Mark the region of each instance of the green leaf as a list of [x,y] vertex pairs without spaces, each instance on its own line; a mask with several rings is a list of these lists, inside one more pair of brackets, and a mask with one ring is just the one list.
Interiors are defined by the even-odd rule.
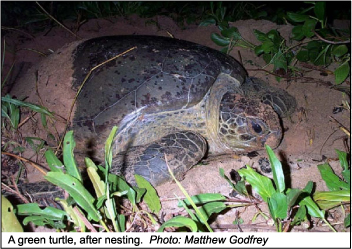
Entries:
[[225,38],[216,33],[212,33],[211,35],[211,39],[216,45],[221,46],[227,46],[231,43],[230,42],[228,38]]
[[9,200],[2,195],[1,196],[1,215],[1,231],[4,232],[23,232],[23,229],[14,212],[13,206],[12,205]]
[[293,37],[291,37],[295,40],[300,41],[305,38],[305,34],[303,32],[303,25],[299,25],[294,27],[293,26],[292,33]]
[[317,23],[317,20],[312,19],[308,19],[308,21],[307,19],[303,25],[302,30],[304,34],[307,38],[310,38],[315,35],[313,31],[314,30]]
[[6,96],[1,98],[1,100],[7,103],[10,103],[15,105],[16,106],[27,107],[36,112],[41,113],[47,115],[51,117],[53,117],[53,116],[52,112],[49,112],[45,107],[38,105],[33,104],[15,99],[13,99],[9,96],[11,95],[6,95]]
[[219,168],[219,172],[220,176],[226,180],[234,190],[235,186],[231,180],[226,176],[223,168]]
[[23,220],[23,224],[26,225],[30,222],[31,222],[38,226],[50,226],[56,229],[62,229],[66,228],[66,225],[60,220],[51,220],[41,216],[28,216]]
[[285,190],[285,181],[284,174],[282,168],[281,162],[280,162],[271,148],[267,145],[265,145],[266,151],[268,155],[272,170],[273,174],[273,179],[275,183],[275,185],[278,191],[281,193]]
[[161,209],[161,205],[159,197],[157,194],[157,193],[153,186],[146,180],[141,176],[136,174],[135,177],[136,182],[139,188],[144,188],[147,190],[146,193],[143,198],[146,203],[151,211],[154,213],[158,214]]
[[238,170],[238,173],[243,177],[245,177],[245,179],[252,187],[262,198],[265,202],[268,202],[268,198],[270,198],[275,192],[274,186],[273,185],[270,179],[266,177],[261,175],[253,170],[252,168],[247,165],[245,166],[248,168]]
[[305,192],[309,194],[311,194],[314,186],[314,183],[311,181],[309,181],[303,190]]
[[268,53],[275,52],[272,50],[276,50],[274,48],[274,45],[272,41],[269,40],[264,42],[263,43],[261,46],[262,49],[264,53]]
[[45,179],[54,184],[66,190],[79,206],[81,206],[88,214],[88,219],[92,219],[97,222],[102,218],[99,213],[96,209],[93,204],[95,200],[93,197],[83,185],[80,181],[73,177],[69,175],[58,172],[48,172]]
[[63,169],[64,165],[63,164],[56,156],[53,151],[49,148],[45,153],[45,157],[49,167],[52,172],[62,172],[63,174]]
[[37,203],[29,203],[25,204],[21,204],[17,205],[17,214],[20,215],[36,215],[44,217],[48,219],[59,220],[63,220],[65,215],[68,215],[65,211],[55,208],[49,206],[44,209],[41,209]]
[[294,226],[299,224],[306,219],[307,211],[306,206],[303,205],[299,207],[294,217],[292,222],[291,223],[292,226]]
[[314,193],[313,198],[314,200],[318,205],[321,209],[326,210],[342,204],[350,202],[350,191],[348,190],[340,190],[336,191],[321,191]]
[[346,45],[337,45],[333,47],[332,52],[333,55],[339,58],[340,57],[341,57],[347,53],[348,53],[348,49]]
[[[74,224],[75,230],[71,230],[74,231],[76,231],[76,229],[81,232],[85,232],[86,231],[86,227],[84,222],[80,216],[74,211],[73,207],[68,204],[66,200],[58,199],[60,200],[58,200],[63,208],[67,214],[71,217]],[[84,215],[81,210],[77,207],[78,213],[79,211],[84,218]]]
[[[207,221],[213,213],[219,213],[223,211],[223,210],[227,208],[225,204],[222,202],[209,202],[211,203],[207,203],[199,208],[199,210],[205,218]],[[201,220],[198,216],[198,218],[202,223],[202,218]]]
[[280,69],[284,69],[286,73],[288,64],[285,55],[280,51],[282,50],[280,50],[276,52],[272,59],[274,67],[274,70]]
[[349,167],[347,159],[347,153],[343,151],[341,151],[337,149],[335,149],[335,150],[338,155],[341,167],[344,169],[342,170],[348,170]]
[[319,209],[319,207],[317,205],[310,196],[308,196],[301,200],[299,204],[302,205],[306,206],[308,210],[308,213],[312,216],[318,218],[325,219],[325,211]]
[[47,129],[47,124],[46,115],[44,114],[40,114],[41,118],[41,121],[44,128]]
[[315,3],[314,12],[316,16],[319,20],[319,21],[324,22],[325,22],[325,21],[326,16],[325,18],[326,2],[324,1],[318,1]]
[[253,31],[255,36],[256,36],[257,40],[261,41],[263,43],[267,41],[269,41],[269,39],[266,34],[258,30],[254,29]]
[[116,126],[114,126],[111,131],[107,140],[106,139],[105,148],[105,164],[106,172],[109,172],[111,166],[112,160],[112,146],[115,135],[118,127]]
[[106,193],[106,189],[104,181],[101,180],[100,177],[97,172],[97,168],[95,164],[91,159],[87,158],[85,158],[85,163],[87,167],[87,172],[91,182],[92,182],[96,195],[99,199],[102,195],[103,197]]
[[242,38],[237,28],[235,27],[230,27],[232,28],[228,28],[221,31],[221,35],[227,38],[233,39],[234,41],[239,40]]
[[288,189],[286,194],[287,198],[287,202],[288,208],[290,208],[294,206],[295,205],[298,198],[303,192],[302,190],[294,188],[295,189]]
[[170,227],[188,227],[191,231],[192,232],[197,232],[197,225],[192,219],[180,216],[177,216],[167,221],[161,225],[157,232],[162,232],[165,228]]
[[203,26],[216,25],[216,21],[215,18],[211,17],[209,18],[208,18],[203,21],[199,24],[199,26]]
[[335,83],[337,84],[341,84],[348,76],[350,72],[350,66],[348,62],[349,61],[347,61],[342,64],[334,71],[335,77]]
[[296,58],[300,61],[302,62],[306,62],[309,61],[309,55],[307,50],[300,50],[297,54]]
[[137,201],[136,192],[126,181],[119,176],[113,174],[109,174],[108,176],[108,180],[112,185],[112,190],[113,192],[118,191],[122,192],[127,191],[127,197],[133,206],[136,206]]
[[276,192],[269,198],[268,204],[271,216],[275,220],[278,218],[282,219],[286,218],[288,209],[287,200],[287,199],[286,195],[282,193]]
[[347,183],[342,181],[333,171],[329,164],[327,163],[325,163],[317,166],[319,170],[323,180],[324,180],[329,190],[334,191],[342,189],[348,190],[350,189],[348,184]]
[[74,158],[74,154],[75,142],[73,136],[73,131],[68,131],[65,136],[64,138],[63,149],[63,159],[64,163],[67,173],[82,182],[82,178]]
[[[205,194],[200,194],[191,196],[191,200],[197,205],[201,205],[209,202],[220,201],[225,201],[226,199],[226,197],[221,194],[217,193],[203,193]],[[188,206],[191,205],[189,201],[186,198],[184,201]],[[181,203],[178,203],[178,207],[182,207]]]
[[292,12],[287,12],[287,16],[291,21],[298,22],[303,22],[309,19],[309,16],[304,14],[300,14]]

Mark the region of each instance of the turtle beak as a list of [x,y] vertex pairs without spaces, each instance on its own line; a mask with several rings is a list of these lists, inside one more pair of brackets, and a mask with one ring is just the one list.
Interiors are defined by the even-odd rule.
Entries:
[[271,148],[275,148],[280,144],[282,136],[282,129],[280,128],[278,128],[274,130],[269,131],[271,132],[267,134],[265,144],[271,147]]

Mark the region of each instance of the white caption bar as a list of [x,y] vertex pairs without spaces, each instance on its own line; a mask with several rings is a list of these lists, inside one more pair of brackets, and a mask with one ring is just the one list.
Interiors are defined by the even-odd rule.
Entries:
[[194,248],[200,248],[215,247],[222,248],[249,247],[254,248],[275,247],[280,248],[291,247],[303,247],[307,248],[311,247],[320,248],[350,248],[350,233],[247,233],[150,233],[10,233],[2,232],[2,248],[42,248],[46,247],[57,248],[73,247],[82,248],[95,248],[99,247],[110,248],[122,247],[127,248],[157,248],[168,247],[172,248],[192,246]]

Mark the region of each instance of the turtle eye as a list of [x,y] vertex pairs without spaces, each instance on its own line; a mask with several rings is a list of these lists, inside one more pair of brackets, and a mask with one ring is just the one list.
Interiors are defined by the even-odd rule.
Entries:
[[261,134],[263,130],[262,129],[262,128],[259,124],[252,121],[251,120],[252,127],[253,129],[256,133]]

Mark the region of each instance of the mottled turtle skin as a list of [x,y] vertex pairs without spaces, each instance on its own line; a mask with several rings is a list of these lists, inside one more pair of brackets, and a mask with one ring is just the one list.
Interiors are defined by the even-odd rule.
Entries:
[[129,182],[134,184],[134,174],[142,175],[155,186],[171,180],[165,161],[165,155],[170,167],[178,179],[207,154],[215,155],[230,153],[244,153],[262,149],[265,143],[274,148],[281,142],[282,134],[278,114],[283,117],[290,114],[295,109],[295,99],[285,91],[273,88],[257,79],[249,78],[243,67],[232,57],[210,48],[186,41],[164,37],[148,36],[110,36],[87,40],[78,45],[74,53],[74,88],[78,89],[91,69],[111,58],[122,53],[131,48],[135,49],[95,69],[82,88],[78,98],[73,124],[76,140],[86,146],[90,156],[93,154],[98,160],[103,158],[102,146],[114,125],[119,126],[114,142],[112,173],[124,175]]

